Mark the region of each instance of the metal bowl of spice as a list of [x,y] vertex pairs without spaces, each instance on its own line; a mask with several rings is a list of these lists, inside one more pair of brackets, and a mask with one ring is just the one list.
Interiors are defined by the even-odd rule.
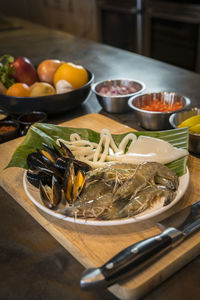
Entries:
[[128,104],[135,112],[142,127],[149,130],[163,130],[172,128],[171,123],[170,125],[169,118],[172,113],[181,111],[187,108],[190,104],[190,99],[184,96],[178,94],[174,92],[169,92],[166,91],[158,93],[151,93],[139,95],[130,98]]
[[0,143],[3,143],[10,140],[18,137],[18,133],[20,125],[17,122],[10,120],[6,121],[0,121]]

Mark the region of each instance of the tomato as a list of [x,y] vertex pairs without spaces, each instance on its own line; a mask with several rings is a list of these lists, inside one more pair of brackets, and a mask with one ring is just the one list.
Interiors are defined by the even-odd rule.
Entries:
[[60,66],[65,62],[55,59],[49,59],[42,61],[39,65],[37,69],[37,73],[40,81],[48,83],[53,84],[53,81],[54,75],[59,66]]
[[170,103],[165,102],[158,100],[160,99],[155,99],[148,105],[144,105],[146,106],[141,107],[141,109],[149,111],[166,112],[174,111],[183,108],[183,106],[180,102]]

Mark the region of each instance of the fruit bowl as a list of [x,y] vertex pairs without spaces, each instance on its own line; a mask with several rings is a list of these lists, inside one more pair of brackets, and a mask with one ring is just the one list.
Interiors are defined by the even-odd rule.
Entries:
[[71,110],[77,107],[83,103],[87,99],[89,95],[91,90],[91,86],[94,80],[94,74],[86,69],[88,74],[88,82],[82,87],[67,93],[52,95],[37,97],[16,97],[8,96],[1,94],[0,97],[0,108],[9,112],[9,114],[17,115],[28,112],[33,111],[43,111],[49,115],[53,114],[60,113]]

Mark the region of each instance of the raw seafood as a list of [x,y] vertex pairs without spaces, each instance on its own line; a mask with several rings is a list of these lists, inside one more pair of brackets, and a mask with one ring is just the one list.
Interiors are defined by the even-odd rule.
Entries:
[[65,202],[72,203],[77,199],[83,188],[85,182],[86,176],[86,172],[90,170],[90,166],[86,164],[75,159],[73,155],[69,149],[64,145],[60,142],[60,149],[52,148],[44,144],[43,145],[44,149],[29,154],[27,158],[27,162],[29,169],[27,173],[27,177],[28,181],[40,190],[40,195],[44,205],[51,209],[56,209],[62,199],[62,195],[64,196]]
[[[123,164],[120,169],[113,167],[108,170],[107,168],[103,168],[88,172],[85,183],[85,187],[82,192],[72,206],[67,207],[63,209],[59,209],[59,212],[68,216],[83,218],[91,218],[103,220],[108,220],[117,219],[134,216],[153,206],[157,201],[161,202],[165,205],[169,204],[175,197],[178,186],[178,178],[175,173],[170,170],[165,166],[155,162],[146,162],[137,166],[133,165],[130,169],[125,167],[124,172],[125,176],[122,175],[122,168],[127,164]],[[107,175],[109,171],[111,175]]]
[[59,149],[50,147],[44,144],[42,149],[28,155],[27,160],[29,168],[27,175],[27,179],[35,186],[39,188],[41,199],[46,207],[56,210],[62,214],[72,217],[87,218],[106,220],[118,219],[128,217],[132,217],[153,206],[157,201],[162,202],[164,206],[172,202],[175,197],[179,182],[176,174],[164,165],[156,162],[144,162],[138,165],[123,163],[119,162],[115,163],[108,163],[105,167],[93,169],[85,163],[75,159],[73,154],[61,141]]
[[72,134],[69,141],[58,139],[57,144],[61,141],[70,149],[76,158],[80,160],[85,162],[90,165],[94,168],[105,166],[108,162],[112,162],[116,161],[130,163],[135,164],[139,164],[145,161],[155,161],[164,164],[171,162],[180,158],[188,155],[188,151],[185,149],[175,147],[166,141],[159,139],[151,137],[141,135],[137,138],[135,134],[131,133],[127,134],[122,140],[118,146],[116,144],[108,129],[103,129],[100,135],[100,139],[99,143],[94,143],[87,140],[83,140],[78,134]]

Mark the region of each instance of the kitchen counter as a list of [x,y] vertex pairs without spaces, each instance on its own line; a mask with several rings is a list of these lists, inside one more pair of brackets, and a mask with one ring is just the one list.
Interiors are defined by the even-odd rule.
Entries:
[[[0,299],[85,299],[117,299],[107,291],[87,293],[80,290],[79,281],[84,268],[51,236],[1,188],[0,192],[1,212],[0,226],[1,230],[0,249],[1,276],[0,287],[1,292]],[[145,83],[148,91],[157,91],[166,90],[175,91],[190,98],[193,106],[198,106],[200,87],[200,75],[151,59],[147,58],[125,51],[78,38],[62,32],[50,30],[44,27],[18,20],[11,19],[19,26],[1,31],[0,40],[1,54],[8,53],[15,56],[28,56],[35,65],[46,58],[56,58],[82,64],[94,73],[96,81],[112,77],[123,77],[134,78]],[[197,299],[199,294],[200,258],[196,259],[172,276],[149,294],[145,296],[143,300],[170,299]],[[87,102],[72,111],[55,116],[49,116],[49,122],[57,124],[90,113],[100,113],[129,126],[138,129],[142,129],[133,112],[122,114],[108,114],[102,110],[94,95],[91,95]]]

